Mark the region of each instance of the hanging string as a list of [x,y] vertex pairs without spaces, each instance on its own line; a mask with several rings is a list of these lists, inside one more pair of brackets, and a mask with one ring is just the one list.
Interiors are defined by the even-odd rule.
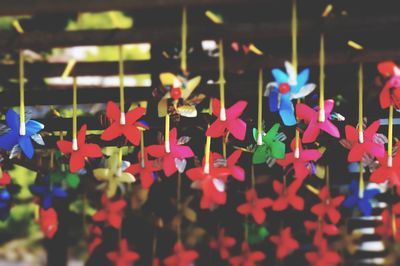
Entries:
[[219,79],[218,81],[220,89],[220,119],[221,121],[225,121],[226,120],[225,101],[225,86],[224,67],[224,59],[223,42],[221,38],[219,41]]
[[170,139],[169,135],[170,129],[170,115],[168,114],[166,114],[165,119],[165,150],[168,154],[170,151]]
[[120,92],[120,112],[121,110],[120,119],[120,123],[121,125],[125,125],[125,110],[124,112],[125,105],[124,86],[124,70],[123,51],[123,46],[121,45],[118,46],[119,58],[119,75],[120,89],[119,94]]
[[258,130],[257,141],[257,145],[262,145],[262,108],[263,90],[263,72],[261,68],[259,70],[258,89]]
[[20,125],[19,134],[22,136],[26,135],[25,120],[25,112],[24,93],[24,85],[25,81],[24,74],[24,57],[23,52],[21,49],[19,52],[19,81],[20,105]]
[[141,163],[141,167],[144,168],[145,168],[145,158],[144,141],[144,130],[142,129],[140,129],[140,147]]
[[358,107],[359,105],[358,116],[358,127],[359,139],[359,143],[363,143],[364,141],[363,130],[363,78],[363,65],[364,64],[360,63],[358,72],[359,88],[358,93],[359,91],[358,99],[359,97],[359,102]]
[[254,190],[256,182],[255,176],[254,165],[254,164],[251,164],[251,186]]
[[325,53],[324,40],[324,36],[325,35],[321,34],[320,39],[320,57],[319,55],[320,71],[319,82],[320,86],[319,103],[319,116],[318,121],[320,122],[324,122],[325,120],[324,100],[325,78],[325,71],[324,73],[325,65]]
[[185,74],[187,73],[187,8],[185,7],[183,7],[182,12],[182,17],[181,36],[181,49],[182,47],[181,54],[181,69],[184,75]]
[[359,197],[361,200],[364,196],[364,188],[365,186],[364,182],[363,173],[364,169],[363,168],[363,164],[361,160],[359,163]]
[[328,164],[325,168],[325,170],[326,183],[328,194],[328,198],[330,198],[330,177],[329,168]]
[[78,150],[77,133],[77,79],[75,75],[73,78],[73,101],[72,120],[72,143],[72,148],[75,152],[76,151]]
[[227,141],[227,136],[222,136],[222,149],[223,157],[226,161],[227,155],[227,151],[226,147]]
[[392,167],[393,146],[393,109],[393,104],[391,104],[389,108],[389,112],[388,127],[388,159],[387,163],[388,167]]

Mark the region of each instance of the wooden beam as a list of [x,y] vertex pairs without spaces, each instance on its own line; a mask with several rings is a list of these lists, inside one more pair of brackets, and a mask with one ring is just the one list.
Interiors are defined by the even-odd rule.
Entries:
[[[180,31],[182,30],[178,27],[138,28],[123,30],[88,30],[61,32],[28,32],[24,34],[20,34],[9,32],[0,32],[0,51],[10,51],[18,49],[28,49],[39,50],[48,49],[54,47],[63,47],[97,45],[112,45],[134,43],[159,43],[174,42],[180,39]],[[190,27],[189,36],[190,41],[198,41],[208,39],[217,39],[222,38],[228,41],[235,41],[252,42],[272,40],[279,38],[290,38],[290,22],[276,22],[272,23],[264,22],[257,23],[229,23],[213,27],[201,25]],[[371,37],[374,32],[379,32],[383,31],[388,32],[397,30],[400,26],[400,17],[372,17],[367,19],[360,17],[340,17],[328,20],[323,23],[319,20],[307,20],[299,22],[299,35],[303,37],[311,34],[318,35],[320,31],[324,31],[328,35],[336,35],[369,34]]]
[[137,0],[133,1],[129,0],[87,0],[83,1],[77,0],[35,0],[37,1],[23,0],[16,1],[10,0],[2,0],[2,7],[0,10],[0,15],[28,15],[44,13],[51,13],[84,12],[98,12],[110,10],[122,10],[126,11],[135,10],[140,10],[160,8],[171,8],[183,6],[193,7],[206,6],[216,6],[236,4],[251,4],[264,3],[266,0],[182,0]]

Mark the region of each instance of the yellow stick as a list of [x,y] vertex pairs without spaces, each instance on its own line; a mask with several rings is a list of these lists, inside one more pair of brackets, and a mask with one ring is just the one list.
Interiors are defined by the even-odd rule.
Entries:
[[145,158],[144,147],[144,130],[140,130],[140,137],[141,137],[140,141],[140,145],[141,159],[141,167],[144,168],[145,168],[145,160],[144,156]]
[[262,145],[262,107],[263,89],[263,72],[261,68],[259,70],[258,90],[258,128],[257,143],[258,145]]
[[209,136],[208,135],[206,139],[205,154],[205,160],[204,171],[205,173],[209,173],[210,163],[210,151],[211,141],[211,137]]
[[124,71],[123,52],[123,46],[121,45],[118,46],[119,56],[119,71],[120,91],[120,109],[121,113],[120,120],[120,124],[124,125],[125,123],[125,114],[124,109],[125,105],[124,98],[125,100],[124,93]]
[[359,166],[359,198],[363,198],[364,196],[364,188],[365,184],[364,186],[363,171],[363,166],[362,161],[360,161]]
[[170,151],[170,141],[169,137],[170,127],[170,115],[168,114],[166,114],[165,119],[165,150],[168,154]]
[[73,122],[72,129],[72,134],[73,146],[73,150],[78,150],[77,135],[77,79],[74,75],[73,80],[73,101],[72,124]]
[[324,95],[325,75],[324,71],[325,65],[325,55],[324,40],[324,36],[325,35],[321,34],[320,39],[320,59],[319,57],[320,63],[320,72],[319,81],[320,85],[319,104],[319,116],[318,121],[320,122],[324,122],[325,120],[324,100]]
[[389,108],[389,112],[388,131],[388,167],[392,167],[392,161],[393,149],[392,151],[393,145],[393,109],[393,104],[391,104]]
[[292,41],[292,63],[293,67],[297,74],[298,65],[297,46],[297,0],[292,0],[292,19],[291,23]]
[[19,78],[20,92],[19,90],[20,96],[20,126],[19,133],[22,137],[26,134],[25,121],[25,113],[24,94],[24,85],[25,81],[24,74],[24,57],[23,52],[21,49],[19,52]]
[[182,50],[181,53],[181,69],[184,75],[187,71],[187,8],[185,7],[183,7],[182,14],[182,18],[181,41],[182,42],[181,45]]
[[359,142],[362,143],[364,142],[363,131],[363,65],[361,62],[359,65],[358,75],[359,85],[359,91],[358,89],[359,95],[359,102],[358,107],[359,105],[358,116],[358,126],[359,138]]
[[220,96],[220,109],[221,107],[220,114],[220,119],[221,121],[225,121],[226,119],[225,106],[225,87],[224,68],[224,59],[223,42],[221,38],[219,41],[219,78]]

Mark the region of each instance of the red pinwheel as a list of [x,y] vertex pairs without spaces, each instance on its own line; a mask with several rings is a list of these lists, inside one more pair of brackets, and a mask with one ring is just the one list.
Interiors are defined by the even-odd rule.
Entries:
[[294,175],[296,178],[303,179],[309,175],[312,172],[311,161],[315,161],[319,159],[322,155],[318,150],[314,149],[303,149],[301,144],[299,144],[299,155],[296,159],[295,152],[295,139],[293,139],[291,144],[292,152],[286,154],[284,159],[277,159],[277,163],[283,167],[287,167],[288,165],[293,164],[294,171]]
[[128,111],[125,115],[119,108],[115,102],[109,101],[107,105],[106,111],[106,115],[112,122],[110,126],[102,133],[101,138],[103,140],[109,141],[114,139],[122,135],[124,135],[129,142],[136,146],[140,143],[140,131],[138,128],[138,126],[145,128],[146,126],[136,121],[144,115],[146,109],[141,107],[136,107],[135,109]]
[[271,199],[269,198],[258,198],[258,196],[256,191],[253,187],[253,189],[249,189],[246,193],[246,200],[247,202],[243,204],[238,206],[237,209],[238,212],[243,215],[252,215],[254,219],[257,224],[261,224],[265,221],[266,217],[266,215],[264,209],[270,207],[273,203]]
[[177,129],[173,128],[170,132],[169,139],[169,152],[167,152],[165,148],[166,148],[165,144],[153,145],[147,147],[146,149],[149,154],[154,157],[163,159],[163,169],[166,176],[170,176],[176,172],[177,170],[175,159],[189,158],[194,156],[193,152],[189,146],[184,146],[179,144],[177,140]]
[[166,266],[185,266],[194,265],[193,263],[198,257],[198,253],[194,250],[186,250],[182,244],[181,242],[177,242],[174,247],[174,254],[164,259],[163,261]]
[[214,159],[217,155],[211,152],[209,160],[209,165],[205,166],[205,160],[203,160],[203,166],[201,167],[192,168],[186,171],[186,174],[189,179],[193,181],[192,188],[199,189],[203,190],[203,195],[201,200],[200,207],[204,209],[209,208],[213,208],[217,205],[222,205],[226,203],[225,183],[230,172],[228,168],[224,167],[216,167],[214,163]]
[[310,221],[308,220],[304,222],[304,226],[308,234],[312,233],[310,232],[315,232],[315,234],[313,240],[313,244],[317,246],[318,246],[320,242],[324,239],[323,236],[325,235],[330,236],[334,236],[339,234],[339,229],[334,224],[330,224],[326,223],[324,219],[319,218],[317,221]]
[[274,201],[272,205],[272,209],[275,211],[282,211],[288,208],[290,204],[294,209],[299,210],[303,210],[304,208],[304,201],[301,197],[296,195],[296,194],[302,183],[302,180],[298,179],[299,180],[294,180],[290,185],[286,187],[285,185],[276,180],[273,181],[273,187],[274,191],[278,194],[278,198]]
[[300,103],[296,105],[296,113],[299,119],[304,121],[308,125],[304,133],[302,139],[303,143],[309,143],[314,142],[317,138],[320,132],[320,130],[324,131],[334,137],[339,139],[340,135],[338,128],[330,121],[330,114],[333,108],[334,104],[334,100],[326,100],[324,103],[324,120],[319,122],[319,108],[313,109],[306,105],[307,104]]
[[140,257],[141,256],[137,253],[129,250],[127,240],[125,239],[121,239],[119,245],[119,250],[117,251],[112,251],[107,253],[106,255],[109,260],[114,263],[115,266],[130,266],[137,261]]
[[398,153],[393,157],[391,166],[388,165],[388,154],[386,151],[385,154],[382,158],[377,158],[380,166],[376,169],[373,172],[370,177],[370,181],[376,183],[383,183],[388,180],[391,185],[396,187],[397,189],[397,193],[400,194],[400,153]]
[[99,226],[91,225],[89,227],[89,232],[93,235],[93,239],[91,241],[88,246],[88,250],[89,254],[93,252],[102,242],[102,231],[100,227]]
[[121,199],[116,201],[113,201],[109,200],[105,194],[103,194],[101,200],[101,204],[102,202],[103,209],[97,211],[92,217],[93,221],[98,222],[106,222],[111,226],[117,229],[121,227],[123,213],[123,209],[124,209],[126,205],[125,201]]
[[86,124],[81,127],[78,133],[77,138],[77,147],[76,151],[73,147],[73,142],[64,140],[57,141],[57,145],[60,151],[65,154],[70,154],[70,160],[69,164],[70,168],[70,171],[74,173],[78,171],[84,167],[86,157],[97,158],[102,156],[101,148],[96,144],[89,144],[85,143],[85,139],[87,126]]
[[237,256],[230,258],[229,262],[230,262],[231,266],[256,266],[258,262],[263,261],[266,257],[264,253],[260,251],[251,251],[251,250],[248,243],[247,242],[243,242],[241,246],[241,254]]
[[[398,204],[393,205],[390,212],[387,208],[384,210],[381,215],[382,219],[381,224],[375,228],[375,232],[379,235],[386,238],[393,238],[397,241],[399,241],[400,239],[400,232],[394,228],[399,228],[400,224],[400,218],[397,217],[398,214],[400,214],[400,203],[396,203]],[[395,231],[395,236],[394,234]]]
[[148,157],[147,152],[144,153],[144,157],[142,160],[141,155],[141,154],[139,151],[138,156],[138,163],[130,165],[125,171],[126,172],[130,173],[135,176],[139,174],[141,182],[143,188],[145,189],[149,189],[154,182],[155,180],[155,174],[154,172],[161,170],[161,165],[159,161],[157,160],[149,160]]
[[327,239],[322,239],[322,240],[318,246],[318,250],[316,251],[306,252],[305,256],[310,265],[315,266],[331,266],[340,263],[341,259],[340,255],[334,251],[328,249]]
[[221,110],[220,105],[220,101],[214,98],[212,101],[212,112],[217,118],[206,131],[206,135],[215,138],[223,136],[225,134],[225,130],[227,130],[236,138],[240,140],[244,140],[246,132],[246,124],[243,120],[239,118],[243,112],[247,105],[247,101],[239,101],[232,106],[226,110]]
[[299,248],[299,242],[292,238],[291,229],[292,228],[288,227],[281,230],[279,235],[271,236],[269,240],[277,246],[276,253],[276,255],[278,259],[282,259],[291,253],[295,250]]
[[377,143],[373,140],[376,134],[380,125],[379,119],[373,123],[369,127],[364,130],[363,135],[363,140],[361,143],[359,140],[359,134],[358,130],[354,127],[347,124],[345,128],[346,140],[350,143],[351,149],[349,153],[347,160],[350,162],[357,162],[362,160],[364,153],[367,153],[372,156],[378,157],[383,157],[385,152],[384,144]]
[[218,237],[217,239],[212,239],[209,244],[210,248],[213,249],[218,249],[220,254],[221,259],[225,260],[229,258],[230,254],[229,249],[233,247],[236,243],[236,242],[235,238],[227,236],[225,236],[225,229],[223,228],[219,230]]
[[400,109],[400,69],[394,62],[390,61],[386,61],[378,64],[378,69],[381,74],[386,77],[390,77],[386,83],[380,94],[380,104],[383,109],[387,108],[391,105],[394,105],[396,109]]
[[[235,150],[227,159],[226,161],[226,165],[229,170],[231,175],[237,180],[240,181],[244,181],[245,177],[245,172],[243,168],[238,165],[236,165],[242,153],[242,151],[240,150]],[[222,156],[216,153],[215,154],[216,159],[218,159],[222,158]]]
[[7,186],[9,183],[10,185],[11,179],[10,175],[6,172],[2,171],[1,166],[0,167],[0,186]]
[[341,215],[339,211],[337,209],[341,204],[344,200],[346,198],[342,195],[334,198],[331,197],[329,192],[328,187],[323,187],[320,191],[318,197],[320,198],[321,202],[317,204],[316,204],[311,208],[311,212],[318,216],[322,218],[326,215],[328,216],[330,220],[333,224],[337,224],[339,222]]
[[53,238],[58,229],[58,219],[56,211],[52,208],[46,209],[48,210],[44,209],[41,208],[39,212],[39,223],[42,231],[46,237],[50,239]]

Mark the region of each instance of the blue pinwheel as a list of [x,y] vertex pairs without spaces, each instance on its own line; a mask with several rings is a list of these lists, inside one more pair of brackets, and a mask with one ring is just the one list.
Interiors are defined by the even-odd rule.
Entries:
[[10,206],[10,202],[11,198],[10,194],[7,189],[8,188],[0,188],[0,220],[4,220],[8,218],[9,214]]
[[268,83],[265,91],[264,96],[269,97],[270,112],[279,112],[283,122],[287,126],[292,126],[296,124],[296,119],[294,113],[294,109],[292,99],[297,99],[302,98],[310,94],[315,89],[316,85],[312,83],[307,83],[309,76],[309,69],[305,69],[298,75],[291,63],[285,62],[286,73],[279,69],[273,69],[272,72],[275,82]]
[[16,148],[20,148],[25,155],[29,158],[33,158],[34,150],[31,139],[32,139],[40,145],[44,145],[43,139],[41,137],[38,133],[44,128],[44,125],[36,121],[32,120],[26,121],[25,126],[26,131],[24,135],[20,135],[20,118],[18,114],[13,110],[9,109],[6,114],[6,123],[8,128],[4,134],[0,136],[0,148],[10,151]]
[[67,197],[67,193],[66,192],[61,186],[54,184],[50,183],[50,178],[51,177],[47,176],[43,178],[43,182],[40,183],[42,184],[33,185],[29,186],[32,193],[40,197],[41,201],[41,205],[43,209],[48,209],[52,207],[53,199],[56,198],[63,198]]
[[357,181],[353,180],[349,185],[349,189],[351,194],[347,197],[343,203],[343,206],[350,208],[357,206],[364,216],[369,216],[372,212],[372,208],[370,200],[374,198],[376,195],[380,193],[380,189],[370,189],[364,188],[362,197],[360,197],[359,185]]

